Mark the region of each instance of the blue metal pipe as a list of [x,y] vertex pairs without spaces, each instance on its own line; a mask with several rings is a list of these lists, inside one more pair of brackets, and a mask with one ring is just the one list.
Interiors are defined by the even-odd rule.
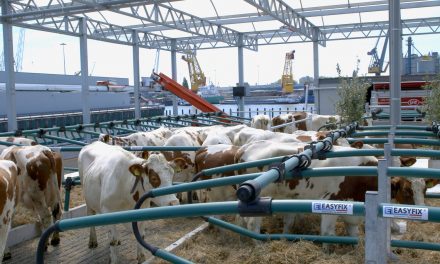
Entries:
[[[410,136],[429,137],[437,137],[437,135],[432,132],[418,131],[396,131],[395,134],[397,136]],[[351,134],[352,137],[356,137],[375,136],[387,136],[389,133],[389,131],[367,131],[365,132],[356,132]]]
[[401,176],[419,178],[425,178],[440,179],[440,170],[438,169],[427,168],[403,167],[389,167],[387,171],[387,176],[390,177],[397,176]]
[[[393,143],[400,144],[414,144],[425,145],[440,146],[440,140],[426,139],[406,138],[395,138]],[[358,141],[360,141],[367,144],[383,144],[388,142],[388,138],[347,138],[350,144],[351,143]]]
[[391,246],[394,247],[410,248],[414,249],[418,249],[436,251],[440,251],[440,244],[438,243],[421,242],[415,241],[394,240],[393,240],[391,240]]
[[207,217],[206,221],[217,226],[221,227],[239,234],[261,241],[280,240],[284,239],[290,241],[296,241],[303,240],[316,242],[327,243],[350,244],[358,244],[358,237],[333,236],[308,235],[286,234],[258,234],[247,229],[221,220],[214,217]]
[[[398,204],[394,204],[381,203],[378,207],[378,215],[383,218],[383,210],[384,206],[404,207],[407,208],[415,208],[417,209],[424,208],[428,209],[428,219],[426,220],[419,219],[415,218],[411,218],[411,220],[419,221],[440,222],[440,208],[438,207],[427,206],[413,205]],[[408,219],[404,217],[400,217],[400,215],[399,214],[395,214],[393,218],[394,218]]]
[[[403,130],[416,130],[431,131],[431,127],[430,126],[426,126],[408,125],[398,125],[397,124],[396,129]],[[360,126],[356,128],[359,130],[364,130],[362,131],[373,130],[390,130],[391,126],[389,125],[378,125],[374,126]]]

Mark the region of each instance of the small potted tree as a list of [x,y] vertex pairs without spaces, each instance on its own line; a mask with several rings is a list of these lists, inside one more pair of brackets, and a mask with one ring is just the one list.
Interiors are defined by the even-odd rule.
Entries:
[[[434,121],[440,122],[440,73],[434,79],[424,86],[425,89],[429,90],[429,95],[425,98],[423,110],[426,114],[425,119],[430,123]],[[440,168],[440,159],[434,157],[428,160],[428,168]],[[440,150],[440,146],[433,146],[433,150]]]
[[340,80],[340,84],[338,85],[337,92],[340,98],[336,103],[336,113],[341,116],[341,124],[349,124],[356,121],[362,123],[363,117],[365,113],[365,103],[369,84],[362,79],[358,77],[359,65],[359,59],[357,62],[357,68],[353,72],[353,76],[350,78],[343,78],[341,75],[341,70],[339,64],[337,64],[337,70]]

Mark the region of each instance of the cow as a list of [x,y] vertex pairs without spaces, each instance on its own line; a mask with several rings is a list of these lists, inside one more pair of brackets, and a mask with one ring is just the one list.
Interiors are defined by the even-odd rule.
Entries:
[[[198,173],[206,169],[214,168],[227,165],[234,164],[235,160],[235,156],[239,149],[239,147],[237,146],[226,144],[219,144],[213,145],[205,146],[198,150],[195,155],[195,172]],[[235,200],[235,194],[236,186],[221,186],[223,187],[210,188],[201,192],[201,194],[199,197],[199,202],[206,202],[230,200]],[[203,180],[222,177],[231,176],[235,175],[234,171],[230,171],[219,174],[216,174],[208,176],[202,175],[201,178]]]
[[[303,179],[303,178],[286,181],[282,183],[274,183],[262,190],[261,196],[270,196],[276,199],[284,199],[288,198],[295,199],[312,199],[345,200],[364,201],[365,192],[368,190],[372,191],[377,190],[377,177],[372,177],[339,176],[337,177],[330,177]],[[268,141],[258,141],[241,147],[236,156],[235,162],[245,162],[278,156],[291,155],[302,151],[304,145],[298,144],[278,144]],[[392,196],[396,202],[410,204],[423,204],[423,198],[425,187],[424,181],[410,181],[400,177],[394,177],[392,180]],[[311,164],[310,168],[326,167],[363,166],[377,166],[377,158],[372,156],[358,157],[352,157],[321,160],[313,160]],[[336,217],[332,216],[322,216],[321,231],[323,235],[334,234],[334,228]],[[348,233],[353,236],[357,234],[357,227],[358,219],[351,217],[343,219],[347,223]],[[248,222],[248,226],[255,232],[259,232],[261,220],[257,218]],[[293,224],[293,217],[286,217],[283,232],[287,232]],[[264,171],[268,168],[255,168],[253,169],[246,169],[246,173]],[[347,147],[333,146],[334,151],[349,150],[353,148]],[[266,151],[257,151],[262,149]]]
[[269,130],[272,124],[272,122],[271,118],[267,115],[255,115],[254,117],[253,115],[250,125],[250,127],[258,129],[267,130]]
[[7,237],[11,226],[11,221],[14,211],[16,205],[18,201],[19,190],[18,179],[18,169],[14,162],[6,160],[0,160],[0,213],[1,211],[0,220],[0,257],[2,257],[6,246]]
[[[35,141],[34,140],[22,137],[0,137],[0,141],[7,142],[14,144],[29,146],[37,145],[38,143]],[[0,145],[0,153],[5,149],[9,146],[4,145]]]
[[261,131],[263,130],[248,127],[241,130],[235,134],[233,143],[237,146],[242,146],[249,143],[261,140],[269,140],[274,142],[287,143],[294,143],[300,141],[288,134],[278,132],[266,131]]
[[[275,129],[272,131],[278,132],[291,133],[297,130],[316,131],[324,129],[329,130],[336,129],[338,124],[341,120],[340,116],[336,115],[322,115],[314,114],[303,112],[298,112],[294,113],[284,114],[274,117],[272,121],[273,126],[277,126],[295,121],[298,123]],[[305,120],[301,122],[297,122],[301,120]]]
[[111,145],[126,146],[161,146],[165,143],[166,139],[170,137],[172,134],[171,130],[165,127],[161,127],[152,131],[144,132],[138,132],[122,137],[113,136],[106,134],[100,134],[98,140]]
[[[171,186],[174,172],[173,166],[177,166],[172,162],[168,162],[162,154],[151,152],[146,160],[139,158],[118,146],[112,146],[98,141],[84,147],[82,149],[78,156],[79,174],[87,207],[87,214],[90,215],[113,212],[132,209],[142,194],[152,189],[157,188]],[[119,236],[115,226],[110,226],[110,263],[118,263],[118,254]],[[174,194],[157,197],[151,199],[157,206],[178,205],[178,200]],[[95,228],[93,226],[90,230],[89,248],[93,248],[97,247],[97,240]],[[138,244],[137,255],[137,259],[139,264],[145,260],[145,256],[141,246]],[[144,225],[141,227],[142,235],[145,235]],[[146,201],[145,204],[148,208],[151,201]]]
[[[54,222],[60,219],[62,211],[61,208],[61,196],[60,192],[63,173],[62,157],[59,153],[53,152],[47,147],[39,145],[33,146],[12,146],[4,150],[0,155],[0,159],[6,159],[14,162],[18,168],[19,202],[25,207],[34,211],[40,220],[41,230],[48,228]],[[51,245],[55,246],[59,244],[60,240],[58,232],[54,232],[51,241]]]

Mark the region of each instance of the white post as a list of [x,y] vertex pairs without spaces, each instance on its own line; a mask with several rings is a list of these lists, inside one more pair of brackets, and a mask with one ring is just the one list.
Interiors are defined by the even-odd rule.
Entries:
[[90,124],[90,109],[89,98],[88,67],[88,56],[87,33],[87,18],[83,17],[84,18],[80,18],[80,53],[81,71],[82,87],[81,91],[82,99],[83,123],[84,124]]
[[402,52],[401,27],[400,4],[400,0],[389,0],[389,19],[390,23],[389,27],[390,37],[390,96],[391,99],[390,104],[390,123],[393,128],[401,123],[401,62]]
[[318,30],[316,27],[314,31],[313,50],[313,56],[314,76],[314,83],[313,81],[314,89],[314,95],[315,99],[314,106],[316,113],[320,114],[320,98],[319,81],[319,53],[318,34]]
[[[172,79],[175,81],[177,81],[177,68],[176,49],[176,39],[172,39],[171,46],[172,44],[171,51],[171,55],[172,73]],[[178,115],[178,109],[177,100],[177,96],[172,95],[173,101],[173,115]]]
[[365,264],[386,264],[387,260],[384,248],[379,246],[383,244],[383,242],[379,240],[383,237],[380,236],[381,230],[379,229],[378,204],[379,206],[378,197],[378,192],[374,191],[367,191],[365,197]]
[[139,62],[139,42],[138,35],[136,30],[133,30],[132,34],[133,48],[133,59],[134,87],[134,100],[135,108],[134,106],[135,114],[135,119],[139,119],[141,118],[140,97],[140,89],[139,85],[140,83]]
[[[15,78],[14,66],[13,41],[12,24],[7,21],[3,21],[3,39],[4,55],[4,59],[6,78],[5,82],[6,90],[6,109],[8,121],[8,130],[11,131],[17,130],[18,127],[17,122],[16,101]],[[6,15],[10,13],[9,0],[2,0],[2,15]]]
[[[243,35],[241,34],[239,34],[238,47],[238,68],[239,86],[243,86],[244,88],[244,71],[243,52]],[[239,115],[240,117],[244,117],[244,97],[240,97],[239,102]]]

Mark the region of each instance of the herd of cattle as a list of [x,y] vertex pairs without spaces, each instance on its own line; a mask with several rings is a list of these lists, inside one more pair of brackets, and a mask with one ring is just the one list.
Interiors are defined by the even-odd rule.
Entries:
[[[132,209],[142,194],[153,188],[169,186],[174,182],[190,182],[195,174],[203,170],[226,165],[300,153],[308,143],[326,138],[328,131],[317,131],[340,120],[337,116],[314,115],[301,112],[281,115],[272,119],[265,115],[256,115],[249,126],[244,125],[171,128],[164,127],[148,132],[139,132],[123,137],[118,137],[102,134],[97,141],[83,147],[78,157],[78,168],[87,209],[89,215]],[[0,147],[0,254],[5,248],[6,240],[15,206],[19,203],[35,212],[39,217],[42,229],[46,228],[61,217],[61,180],[63,176],[62,161],[60,154],[28,138],[0,138],[1,140],[26,146]],[[315,199],[363,201],[366,190],[377,190],[377,178],[365,176],[338,176],[336,177],[308,178],[295,179],[271,184],[261,192],[261,196],[269,196],[275,199]],[[413,204],[424,204],[424,193],[427,187],[437,183],[436,181],[419,179],[409,180],[402,177],[393,177],[391,187],[392,197],[396,203]],[[310,167],[377,166],[378,157],[369,156],[319,160],[313,160]],[[236,186],[225,186],[198,191],[198,202],[228,201],[236,200]],[[129,152],[119,146],[187,146],[202,147],[197,151]],[[150,199],[157,206],[165,206],[186,203],[185,195],[167,195]],[[321,228],[321,235],[334,235],[337,216],[331,215],[322,215]],[[112,263],[117,263],[119,239],[116,227],[110,227],[110,258]],[[340,138],[334,144],[333,151],[376,147],[358,142],[350,145],[346,139]],[[348,233],[352,236],[358,236],[359,217],[343,217]],[[202,179],[225,177],[238,174],[266,171],[268,166],[202,177]],[[243,221],[248,228],[256,232],[260,232],[261,218],[248,218]],[[288,233],[294,222],[293,215],[285,215],[284,220],[284,232]],[[97,247],[96,230],[91,227],[90,233],[89,248]],[[412,157],[400,157],[401,166],[411,166],[417,161]],[[267,130],[272,126],[300,120],[304,121],[272,131]],[[138,247],[137,259],[140,263],[145,260],[144,252]],[[50,241],[52,245],[60,244],[59,234],[55,233]],[[146,202],[144,206],[150,206],[150,202]]]

